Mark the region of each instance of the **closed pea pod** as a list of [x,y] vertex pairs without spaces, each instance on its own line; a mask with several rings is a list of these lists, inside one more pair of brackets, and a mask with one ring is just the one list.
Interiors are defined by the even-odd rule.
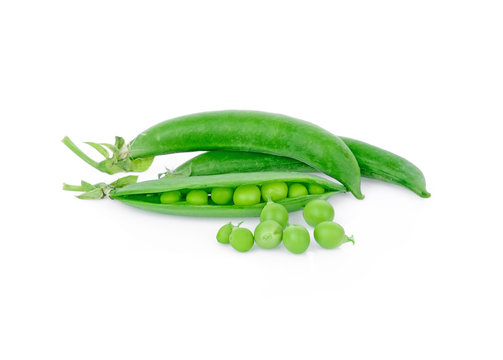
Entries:
[[359,199],[363,198],[360,189],[360,169],[354,156],[345,143],[338,137],[311,123],[283,115],[254,111],[229,110],[194,114],[184,116],[162,122],[142,132],[126,146],[114,150],[112,158],[106,160],[107,166],[89,160],[69,139],[65,138],[64,143],[79,156],[91,165],[102,171],[113,173],[121,171],[133,171],[131,165],[137,161],[151,161],[154,156],[171,153],[206,150],[218,150],[251,151],[289,157],[300,161],[338,180]]
[[[209,151],[192,158],[175,169],[174,174],[190,174],[196,176],[240,172],[275,171],[318,172],[318,170],[301,161],[287,157],[261,153],[220,150],[216,151]],[[376,146],[357,140],[345,137],[340,137],[353,153],[359,165],[362,177],[375,179],[399,185],[409,189],[424,198],[429,197],[424,176],[419,168],[406,159]]]

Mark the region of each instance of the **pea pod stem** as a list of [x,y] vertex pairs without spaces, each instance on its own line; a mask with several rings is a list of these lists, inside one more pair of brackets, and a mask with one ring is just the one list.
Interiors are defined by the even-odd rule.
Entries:
[[80,185],[72,185],[64,183],[63,186],[63,190],[68,191],[76,191],[74,192],[81,191],[85,191],[85,189]]
[[64,144],[73,152],[80,158],[93,167],[101,171],[103,171],[103,169],[98,162],[92,159],[81,150],[76,144],[72,142],[68,136],[65,136],[62,140],[63,144]]
[[86,142],[102,155],[106,159],[98,163],[87,155],[75,144],[66,136],[62,140],[63,143],[80,158],[93,167],[102,172],[109,174],[113,174],[121,172],[141,172],[147,170],[153,161],[153,157],[149,157],[133,160],[129,159],[127,151],[127,147],[124,141],[121,137],[116,137],[115,144]]

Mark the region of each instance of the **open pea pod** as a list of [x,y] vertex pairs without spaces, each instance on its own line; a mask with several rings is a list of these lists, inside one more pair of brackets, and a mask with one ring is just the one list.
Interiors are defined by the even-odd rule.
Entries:
[[[236,188],[241,185],[255,185],[260,186],[273,182],[298,183],[306,185],[317,184],[325,190],[323,194],[311,194],[290,198],[285,198],[274,202],[284,205],[289,212],[302,209],[306,203],[314,199],[325,199],[337,193],[348,191],[344,186],[318,176],[304,173],[288,172],[253,172],[249,173],[233,173],[204,176],[188,176],[166,177],[155,180],[141,182],[114,189],[109,192],[109,197],[134,207],[150,211],[167,214],[187,216],[208,217],[258,217],[267,202],[263,201],[252,205],[218,205],[209,200],[208,204],[200,205],[193,205],[184,200],[182,196],[193,190],[203,190],[210,193],[213,188],[222,187]],[[160,195],[164,192],[179,191],[182,195],[181,201],[169,204],[160,203]]]

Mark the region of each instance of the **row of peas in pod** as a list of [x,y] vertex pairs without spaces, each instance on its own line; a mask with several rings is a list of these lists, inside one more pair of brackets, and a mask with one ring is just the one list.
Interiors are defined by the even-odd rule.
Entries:
[[[243,252],[249,251],[255,243],[260,247],[266,249],[274,249],[282,242],[287,250],[296,254],[304,253],[310,245],[310,235],[305,226],[298,224],[288,224],[288,212],[283,205],[269,201],[261,212],[260,221],[253,233],[247,228],[240,227],[241,223],[235,226],[230,222],[219,229],[216,237],[218,242],[225,244],[229,244],[238,251]],[[303,210],[303,216],[306,222],[314,228],[314,237],[316,241],[322,248],[329,249],[335,248],[346,242],[354,242],[353,238],[346,236],[343,227],[333,221],[334,215],[334,208],[325,200],[317,199],[309,202]]]
[[[265,184],[260,187],[256,185],[242,185],[235,188],[225,187],[216,187],[211,189],[210,193],[212,202],[218,205],[226,205],[230,204],[246,206],[258,204],[262,201],[276,201],[284,199],[288,197],[293,198],[310,194],[322,194],[326,191],[322,186],[315,184],[292,183],[288,184],[284,182],[273,182]],[[208,192],[202,189],[195,189],[185,193],[185,201],[190,204],[195,205],[204,205],[209,203],[209,196]],[[170,204],[183,201],[184,194],[179,191],[171,191],[160,194],[159,199],[160,203],[166,204]]]

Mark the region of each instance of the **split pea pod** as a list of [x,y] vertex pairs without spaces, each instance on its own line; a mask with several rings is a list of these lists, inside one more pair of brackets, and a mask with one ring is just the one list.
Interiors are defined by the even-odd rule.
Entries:
[[[106,165],[95,164],[83,157],[81,152],[65,137],[64,142],[77,154],[93,166],[104,172],[133,171],[129,165],[144,158],[148,161],[158,155],[190,151],[215,150],[250,151],[288,157],[302,162],[332,177],[340,182],[359,199],[363,198],[360,189],[360,169],[354,155],[341,139],[320,127],[308,122],[279,114],[254,111],[227,110],[186,115],[159,123],[141,133],[125,147],[118,147]],[[89,143],[101,152],[98,143]]]
[[[187,161],[174,170],[174,174],[192,175],[196,176],[229,173],[238,171],[243,172],[272,171],[317,172],[317,170],[307,164],[291,158],[259,153],[249,152],[221,151],[208,151]],[[424,176],[420,169],[409,161],[395,154],[364,142],[344,137],[340,137],[352,151],[360,167],[362,177],[377,179],[406,187],[420,196],[426,198],[430,196],[427,190]]]
[[[114,189],[109,194],[110,198],[117,200],[134,207],[159,213],[188,216],[211,217],[258,217],[267,201],[260,197],[260,191],[257,201],[247,204],[230,203],[226,205],[215,204],[211,199],[211,193],[213,189],[224,188],[230,188],[236,193],[236,189],[258,188],[266,184],[275,183],[299,183],[307,185],[315,184],[324,188],[325,192],[321,194],[312,194],[291,198],[286,197],[275,202],[284,206],[289,211],[296,211],[301,209],[310,201],[314,199],[326,199],[335,194],[346,191],[345,187],[331,181],[312,174],[289,172],[260,172],[256,173],[233,173],[217,175],[181,177],[165,177],[161,179],[141,182]],[[195,190],[209,194],[209,200],[206,204],[198,205],[189,203],[184,196]],[[164,193],[180,192],[181,200],[171,203],[161,203],[160,196]]]

